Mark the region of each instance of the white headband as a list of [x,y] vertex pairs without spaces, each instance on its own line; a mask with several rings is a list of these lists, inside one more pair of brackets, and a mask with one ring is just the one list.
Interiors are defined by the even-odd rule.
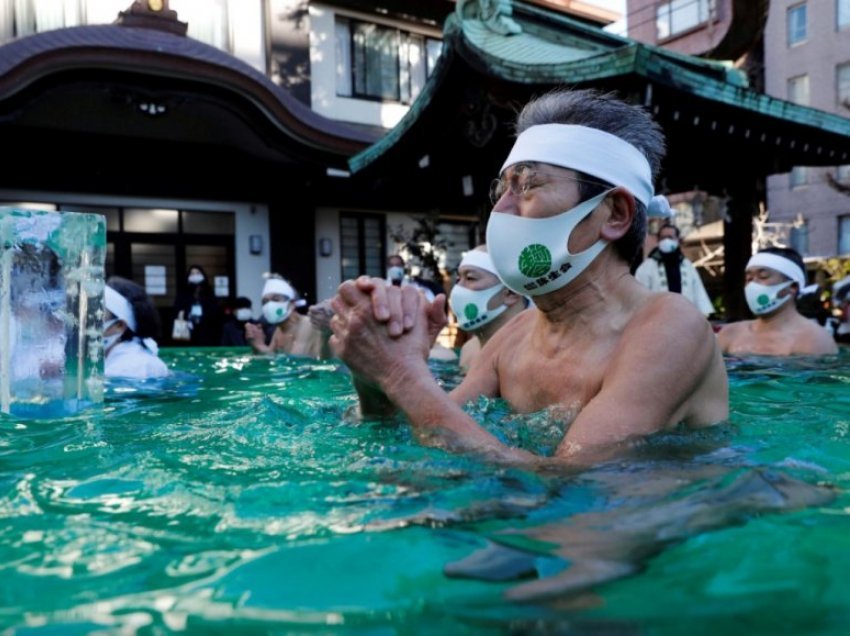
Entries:
[[135,332],[137,327],[134,313],[131,303],[122,295],[107,285],[104,292],[104,303],[107,310],[118,319],[124,321],[130,330]]
[[629,190],[635,198],[647,206],[654,192],[651,170],[648,160],[637,148],[619,137],[595,128],[576,125],[556,124],[544,124],[530,127],[520,134],[501,170],[520,162],[539,162],[579,171],[616,186],[622,186]]
[[806,277],[805,273],[799,266],[791,260],[777,254],[768,252],[759,252],[752,256],[747,263],[746,268],[757,267],[766,267],[774,270],[784,275],[798,284],[800,291],[806,284]]
[[478,250],[471,250],[465,253],[458,267],[469,266],[478,268],[498,276],[491,257],[488,253]]
[[292,300],[296,300],[296,293],[289,283],[282,279],[275,278],[271,278],[266,280],[262,293],[262,297],[271,294],[281,294]]

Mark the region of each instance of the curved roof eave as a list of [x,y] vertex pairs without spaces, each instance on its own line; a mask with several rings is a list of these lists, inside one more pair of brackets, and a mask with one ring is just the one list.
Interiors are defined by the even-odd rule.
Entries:
[[116,70],[156,76],[199,81],[230,91],[253,104],[281,134],[313,149],[339,155],[352,155],[380,138],[374,131],[354,128],[318,115],[253,67],[218,49],[193,39],[150,29],[112,25],[91,25],[48,31],[14,40],[0,47],[0,101],[13,97],[35,82],[56,73],[74,69]]
[[[348,160],[352,174],[361,171],[401,140],[427,108],[456,57],[461,57],[471,66],[500,79],[519,84],[561,84],[567,77],[571,83],[584,83],[620,76],[635,75],[709,101],[735,108],[785,124],[808,127],[850,139],[850,120],[827,112],[781,100],[749,89],[742,82],[737,71],[720,63],[687,56],[611,34],[539,8],[516,3],[513,17],[524,27],[521,36],[496,34],[478,20],[460,19],[456,14],[449,17],[444,28],[444,50],[437,67],[406,117],[378,142]],[[541,61],[532,64],[525,60],[530,57]],[[545,26],[548,40],[541,38]]]

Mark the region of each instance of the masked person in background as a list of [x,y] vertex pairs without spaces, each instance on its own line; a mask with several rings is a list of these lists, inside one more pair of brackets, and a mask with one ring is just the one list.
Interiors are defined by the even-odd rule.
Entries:
[[218,302],[215,297],[204,269],[198,265],[191,265],[187,271],[185,284],[175,300],[174,311],[175,319],[181,317],[189,321],[191,338],[189,343],[193,346],[220,346],[223,320],[222,313]]
[[449,300],[449,304],[457,319],[458,328],[473,335],[461,348],[459,365],[466,371],[473,365],[482,348],[495,333],[509,322],[526,307],[525,298],[508,289],[499,279],[493,262],[486,250],[486,246],[481,245],[465,254],[458,267],[458,281],[452,290]]
[[[421,440],[473,452],[513,465],[585,467],[607,459],[627,441],[678,426],[704,427],[728,418],[728,384],[724,363],[710,325],[692,304],[677,294],[653,294],[630,275],[629,266],[644,243],[647,211],[664,148],[662,132],[644,109],[598,92],[561,90],[549,93],[525,105],[517,120],[518,137],[491,191],[494,206],[487,225],[487,247],[501,281],[515,293],[533,296],[535,307],[522,313],[489,340],[461,384],[447,395],[430,373],[425,359],[432,339],[444,323],[443,295],[430,304],[403,288],[389,286],[381,279],[362,278],[341,284],[334,302],[332,346],[352,370],[363,411],[401,409]],[[552,458],[505,445],[464,411],[462,406],[482,396],[504,399],[516,413],[546,410],[567,428]],[[658,336],[658,325],[664,325],[664,338]]]
[[158,378],[167,376],[171,373],[165,364],[158,356],[158,347],[154,338],[158,337],[160,324],[158,312],[143,288],[132,281],[118,277],[110,277],[104,292],[105,317],[103,331],[103,339],[105,367],[104,374],[108,377],[122,377],[138,379]]
[[708,316],[714,312],[714,308],[695,267],[681,252],[679,230],[674,224],[664,223],[657,232],[657,245],[635,272],[635,278],[652,291],[680,293],[697,307],[703,315]]
[[296,306],[304,306],[304,301],[299,299],[293,287],[279,275],[273,274],[267,279],[262,292],[262,311],[264,321],[275,328],[268,344],[263,327],[249,322],[245,324],[245,333],[247,341],[256,353],[280,353],[324,359],[330,357],[330,351],[327,344],[328,335],[312,324],[311,320],[295,311]]
[[252,306],[251,300],[246,297],[237,297],[233,303],[229,316],[225,321],[222,332],[222,346],[248,346],[248,342],[245,335],[245,326],[247,323],[258,324],[253,317]]
[[802,355],[825,355],[837,353],[837,346],[828,332],[814,321],[804,317],[797,311],[796,299],[806,284],[805,265],[799,253],[789,248],[767,248],[752,256],[746,267],[745,297],[748,305],[756,319],[732,323],[724,326],[717,335],[718,341],[724,353],[739,355],[747,354],[777,356]]
[[[387,257],[387,284],[398,287],[407,286],[413,286],[422,291],[429,302],[434,300],[435,296],[435,291],[431,286],[431,282],[422,280],[417,278],[413,279],[408,276],[405,261],[400,255],[394,254]],[[436,293],[441,293],[438,289]]]

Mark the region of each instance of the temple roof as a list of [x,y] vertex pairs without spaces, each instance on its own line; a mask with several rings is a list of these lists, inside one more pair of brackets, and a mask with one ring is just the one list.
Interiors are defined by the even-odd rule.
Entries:
[[[709,180],[704,171],[719,167],[706,160],[706,156],[728,156],[747,161],[754,174],[763,175],[788,171],[793,165],[836,165],[850,162],[850,120],[837,115],[785,101],[748,89],[746,75],[726,64],[688,56],[624,38],[542,8],[519,2],[500,14],[485,10],[483,2],[459,1],[456,12],[445,22],[443,55],[409,114],[385,137],[348,161],[353,173],[378,168],[385,161],[398,162],[399,146],[421,142],[426,137],[415,133],[420,126],[436,124],[436,117],[427,117],[430,111],[445,113],[452,109],[443,102],[458,99],[457,86],[479,86],[488,93],[491,108],[510,105],[499,98],[514,94],[514,107],[526,98],[557,86],[596,87],[617,91],[648,108],[666,131],[669,149],[665,173],[671,184],[688,190],[697,179],[686,174],[701,171],[703,182]],[[502,112],[509,120],[514,114]]]

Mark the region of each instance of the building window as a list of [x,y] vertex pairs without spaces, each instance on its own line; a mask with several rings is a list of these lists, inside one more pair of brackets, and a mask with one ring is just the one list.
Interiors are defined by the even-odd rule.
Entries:
[[788,100],[796,104],[805,105],[809,104],[809,75],[800,75],[787,79],[787,96]]
[[850,62],[841,64],[836,67],[836,83],[837,105],[850,109]]
[[843,215],[839,217],[838,248],[838,255],[850,255],[850,215]]
[[393,101],[409,104],[418,96],[440,53],[441,41],[424,36],[377,24],[337,17],[335,28],[337,63],[337,95],[385,101]]
[[384,277],[385,273],[386,235],[385,220],[383,216],[377,215],[340,213],[341,273],[342,280],[348,280],[356,278],[361,275]]
[[789,239],[790,247],[794,249],[802,255],[804,256],[809,253],[809,239],[808,222],[800,216],[798,221],[790,228]]
[[711,19],[714,8],[714,0],[673,0],[668,2],[661,2],[656,9],[656,23],[658,40],[663,40],[677,35],[706,23]]
[[796,166],[790,171],[789,184],[790,188],[796,188],[804,186],[807,184],[807,168],[804,166]]
[[793,46],[801,43],[805,41],[807,36],[807,7],[805,2],[787,9],[787,34],[788,46]]
[[837,29],[839,30],[850,27],[850,0],[836,0],[836,19]]

